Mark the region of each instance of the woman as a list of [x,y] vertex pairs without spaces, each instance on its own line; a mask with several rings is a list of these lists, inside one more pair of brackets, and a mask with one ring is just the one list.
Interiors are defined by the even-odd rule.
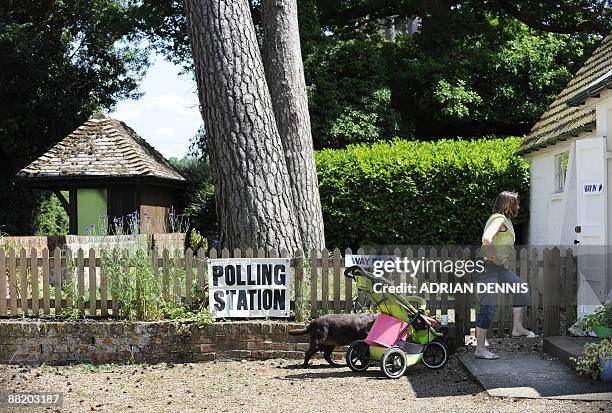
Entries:
[[[523,310],[530,302],[530,292],[527,284],[513,272],[508,269],[510,265],[514,252],[515,232],[510,218],[517,217],[520,208],[518,194],[513,192],[505,191],[498,195],[494,203],[493,212],[485,226],[482,238],[482,242],[485,261],[485,270],[478,283],[513,284],[517,292],[513,294],[513,323],[512,336],[533,338],[537,335],[523,327],[522,321],[523,317]],[[497,307],[497,294],[490,293],[486,294],[478,294],[479,308],[476,318],[476,326],[477,344],[474,357],[484,359],[499,359],[498,355],[487,350],[485,346],[485,340]]]

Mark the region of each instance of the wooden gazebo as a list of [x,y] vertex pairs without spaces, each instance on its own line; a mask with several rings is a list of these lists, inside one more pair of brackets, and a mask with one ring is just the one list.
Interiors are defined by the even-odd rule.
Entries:
[[[18,172],[15,179],[17,183],[33,188],[53,191],[60,200],[70,219],[70,234],[88,235],[86,228],[98,223],[105,215],[110,220],[137,211],[152,224],[147,227],[143,226],[147,232],[168,232],[168,215],[172,208],[178,208],[181,194],[185,190],[186,180],[162,155],[124,123],[101,114],[95,114],[86,122],[32,163]],[[63,196],[62,191],[69,191],[68,200]]]

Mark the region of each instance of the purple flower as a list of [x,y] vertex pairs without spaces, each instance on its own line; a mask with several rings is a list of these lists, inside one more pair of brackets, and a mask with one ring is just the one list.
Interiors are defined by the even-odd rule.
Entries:
[[96,227],[95,223],[94,225],[93,223],[91,226],[92,229]]
[[90,231],[91,229],[92,228],[89,227],[85,228],[85,231]]

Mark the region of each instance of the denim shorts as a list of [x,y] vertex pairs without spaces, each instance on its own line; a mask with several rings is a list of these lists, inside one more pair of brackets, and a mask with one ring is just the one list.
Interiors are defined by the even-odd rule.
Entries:
[[[513,298],[513,307],[523,307],[531,304],[531,293],[526,282],[513,272],[499,265],[486,260],[485,265],[485,271],[481,276],[476,278],[478,283],[513,284],[524,284],[523,289],[527,292],[516,292],[512,294]],[[476,326],[483,329],[489,329],[497,309],[497,293],[482,293],[477,295],[478,299],[479,307],[476,317]]]

